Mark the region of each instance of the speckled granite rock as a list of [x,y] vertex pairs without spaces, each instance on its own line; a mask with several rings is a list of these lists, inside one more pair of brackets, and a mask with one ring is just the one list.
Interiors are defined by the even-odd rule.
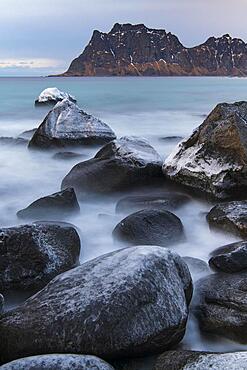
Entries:
[[166,160],[163,166],[163,171],[166,176],[172,180],[187,186],[194,188],[222,199],[230,197],[239,196],[246,193],[247,185],[247,102],[239,102],[232,104],[218,104],[205,120],[194,132],[191,136],[180,143]]
[[195,296],[194,311],[198,320],[201,330],[205,332],[218,335],[223,336],[241,343],[247,343],[247,301],[246,297],[247,283],[247,277],[246,273],[227,274],[217,273],[201,279],[196,283]]
[[26,225],[0,229],[0,291],[19,289],[22,290],[30,290],[42,288],[55,276],[77,265],[80,251],[80,239],[75,229],[68,224],[57,225],[54,223],[35,223],[31,225]]
[[231,202],[227,202],[218,204],[211,209],[207,216],[207,220],[210,226],[210,227],[231,233],[235,234],[244,238],[247,236],[247,201],[233,201]]
[[56,104],[54,108],[50,111],[41,124],[35,132],[29,143],[29,148],[47,149],[51,148],[89,144],[100,144],[108,142],[116,138],[115,134],[107,124],[96,118],[86,113],[75,104],[68,99],[64,99]]
[[63,354],[49,354],[45,355],[35,356],[18,359],[4,365],[0,366],[0,370],[19,370],[23,369],[28,370],[92,370],[115,370],[112,366],[108,364],[104,361],[94,356],[85,355]]
[[184,335],[188,314],[188,306],[192,293],[192,283],[190,274],[187,266],[179,256],[165,248],[153,246],[139,246],[121,250],[101,256],[56,277],[45,288],[29,299],[16,309],[6,313],[0,318],[0,330],[1,334],[0,349],[0,360],[4,362],[30,355],[46,353],[89,353],[104,358],[119,358],[145,355],[162,351],[180,342]]
[[35,101],[35,105],[54,105],[58,102],[62,101],[63,99],[67,99],[75,103],[76,103],[76,101],[75,97],[74,97],[69,94],[65,92],[60,91],[58,88],[54,87],[52,88],[48,88],[42,91],[39,96]]
[[247,370],[247,352],[243,351],[243,352],[217,353],[190,351],[168,351],[159,357],[154,370],[210,370],[208,369],[217,370]]
[[228,273],[232,273],[239,272],[247,270],[247,241],[238,242],[223,246],[215,250],[211,253],[211,257],[209,261],[210,266],[214,269]]

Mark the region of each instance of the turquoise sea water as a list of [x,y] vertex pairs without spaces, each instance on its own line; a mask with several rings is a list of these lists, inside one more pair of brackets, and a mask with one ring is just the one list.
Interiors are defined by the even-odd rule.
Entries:
[[[56,87],[76,96],[79,106],[87,112],[95,115],[110,125],[119,137],[125,135],[135,135],[147,138],[164,158],[170,153],[176,142],[161,140],[168,136],[187,136],[202,122],[206,114],[219,102],[232,102],[240,100],[247,100],[247,79],[223,78],[174,78],[0,78],[0,136],[16,136],[24,131],[38,126],[48,111],[48,108],[34,108],[34,100],[45,87]],[[0,145],[0,191],[1,195],[0,210],[0,226],[12,226],[20,223],[16,216],[16,212],[37,198],[59,190],[62,179],[78,160],[60,161],[52,159],[52,153],[31,152],[24,146]],[[98,197],[89,198],[81,204],[81,214],[67,220],[76,225],[80,230],[82,245],[81,262],[116,249],[120,247],[112,241],[111,232],[122,216],[115,215],[115,205],[120,196],[108,198]],[[187,238],[186,242],[173,248],[183,256],[195,256],[207,261],[209,253],[217,247],[236,240],[236,238],[223,234],[210,231],[205,220],[205,213],[212,205],[202,200],[195,199],[176,212],[184,224]],[[197,327],[196,321],[192,317],[189,321],[187,333],[182,343],[185,348],[221,351],[241,349],[246,347],[230,341],[201,336]],[[95,154],[96,149],[83,148],[80,150],[88,159]],[[22,300],[17,293],[8,302],[9,308]],[[112,217],[103,217],[99,214],[106,214]]]

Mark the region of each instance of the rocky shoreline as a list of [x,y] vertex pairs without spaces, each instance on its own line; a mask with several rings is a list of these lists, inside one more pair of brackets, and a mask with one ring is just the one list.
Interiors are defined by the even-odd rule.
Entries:
[[[180,350],[186,330],[189,314],[195,315],[202,333],[230,339],[238,343],[247,344],[247,301],[246,297],[247,271],[247,212],[246,201],[242,199],[247,189],[247,123],[247,103],[219,104],[189,138],[181,141],[165,161],[145,139],[131,136],[118,138],[107,124],[80,109],[74,102],[67,98],[58,100],[37,129],[19,135],[26,140],[24,150],[29,150],[31,156],[38,151],[50,151],[53,156],[59,148],[70,153],[71,149],[98,145],[99,149],[94,157],[76,164],[57,187],[57,192],[35,200],[16,214],[27,224],[0,229],[0,369],[64,369],[139,370],[142,363],[149,363],[149,370],[182,369],[246,369],[247,352],[213,353]],[[79,257],[86,241],[81,239],[77,228],[67,220],[69,215],[84,212],[83,205],[88,196],[106,196],[116,194],[116,212],[121,218],[109,236],[116,240],[116,250],[79,264]],[[210,228],[237,236],[241,241],[218,247],[208,258],[208,264],[192,256],[180,257],[175,247],[187,240],[183,220],[176,213],[200,192],[213,200],[212,209],[204,216]],[[12,309],[7,309],[3,299],[12,291],[30,293],[30,297]],[[145,186],[168,182],[175,184],[171,191],[138,195],[138,190]],[[188,195],[181,190],[188,187]],[[131,195],[133,188],[137,194]],[[120,197],[122,190],[126,195]]]

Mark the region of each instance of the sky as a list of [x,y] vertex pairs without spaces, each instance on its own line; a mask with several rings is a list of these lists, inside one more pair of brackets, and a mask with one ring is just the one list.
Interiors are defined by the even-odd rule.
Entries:
[[0,76],[36,76],[59,73],[65,71],[73,59],[81,53],[90,39],[94,28],[107,33],[111,29],[114,23],[142,23],[151,28],[161,28],[176,34],[185,46],[192,46],[202,43],[210,36],[220,36],[227,33],[240,38],[247,42],[246,14],[247,10],[247,0],[0,0]]

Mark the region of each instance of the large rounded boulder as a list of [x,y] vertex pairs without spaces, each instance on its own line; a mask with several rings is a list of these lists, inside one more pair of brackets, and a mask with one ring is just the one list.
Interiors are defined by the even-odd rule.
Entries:
[[89,192],[102,193],[109,193],[113,191],[121,191],[139,184],[141,186],[147,183],[154,183],[156,179],[162,177],[162,161],[160,156],[150,144],[146,140],[135,137],[122,137],[121,139],[115,140],[107,144],[98,152],[94,158],[80,163],[74,166],[67,176],[63,179],[62,188],[73,187],[77,193],[84,194]]
[[35,290],[43,287],[57,275],[78,265],[80,249],[80,241],[78,233],[73,227],[68,224],[63,223],[59,224],[51,223],[33,223],[35,224],[0,229],[0,291],[13,290],[17,289],[24,290]]
[[193,133],[189,138],[179,143],[175,150],[166,160],[163,166],[164,174],[169,178],[177,182],[213,195],[218,198],[225,198],[235,196],[246,192],[247,184],[247,102],[239,102],[232,104],[218,104],[205,120]]
[[76,98],[71,95],[65,92],[61,91],[57,88],[55,87],[51,87],[53,88],[47,88],[41,92],[37,99],[35,100],[35,104],[36,106],[43,105],[54,105],[58,102],[62,101],[63,99],[67,99],[71,101],[72,102],[76,103]]
[[139,211],[128,216],[117,225],[113,231],[113,237],[121,241],[130,245],[159,245],[165,247],[184,240],[184,231],[182,223],[178,217],[169,211],[159,210],[148,209]]
[[46,355],[34,356],[18,359],[1,366],[0,367],[1,370],[19,370],[23,369],[28,370],[92,370],[115,370],[112,366],[108,364],[104,361],[94,356],[85,355],[63,354],[52,354]]
[[202,331],[213,334],[223,336],[241,343],[247,343],[247,301],[246,297],[247,285],[247,276],[245,273],[231,274],[216,273],[200,280],[196,284],[196,288],[195,305],[194,310],[199,322],[200,327]]
[[247,271],[247,241],[243,241],[234,243],[218,248],[211,253],[211,257],[209,261],[210,266],[214,269],[227,273],[234,273],[243,271]]
[[51,220],[54,219],[60,219],[75,213],[79,212],[80,208],[77,199],[76,195],[73,188],[68,188],[61,191],[41,198],[37,200],[32,203],[27,207],[17,212],[17,216],[20,218],[29,219],[35,218],[36,220],[41,219]]
[[165,248],[153,246],[139,246],[124,249],[101,256],[56,277],[46,287],[17,308],[2,315],[0,321],[1,340],[0,345],[0,361],[6,362],[17,358],[45,353],[59,353],[92,354],[105,359],[144,355],[163,351],[180,342],[184,335],[188,316],[188,306],[192,293],[192,283],[190,274],[187,266],[179,256]]
[[247,201],[234,201],[230,202],[226,202],[218,204],[211,209],[207,216],[207,220],[211,228],[217,229],[231,233],[244,238],[247,237]]
[[67,99],[65,99],[56,104],[54,108],[50,111],[41,124],[36,130],[29,143],[29,148],[46,149],[50,149],[60,147],[88,144],[102,144],[110,141],[116,138],[115,134],[107,124],[96,118],[86,113],[75,104]]
[[156,365],[154,370],[216,370],[247,370],[247,351],[240,352],[218,353],[207,352],[191,351],[167,351],[158,358]]

